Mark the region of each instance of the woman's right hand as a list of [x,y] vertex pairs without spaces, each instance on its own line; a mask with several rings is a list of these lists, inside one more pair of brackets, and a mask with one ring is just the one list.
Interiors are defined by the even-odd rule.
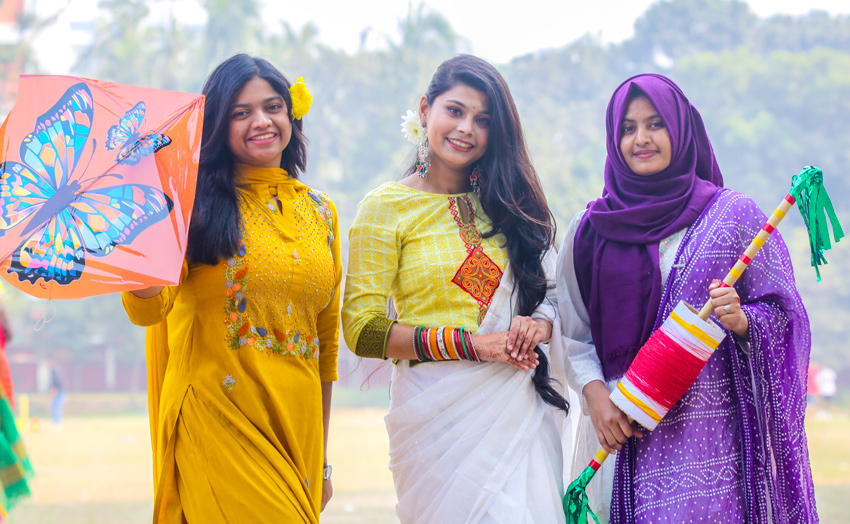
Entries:
[[160,294],[164,288],[164,286],[153,286],[151,287],[135,290],[131,290],[131,294],[132,293],[139,298],[145,299],[154,297]]
[[538,361],[536,352],[532,352],[521,362],[510,356],[510,352],[507,348],[507,344],[509,331],[504,331],[483,335],[472,335],[471,338],[474,348],[481,361],[502,362],[509,364],[519,369],[524,370],[533,369],[537,367]]
[[625,444],[628,438],[634,436],[642,439],[643,434],[630,422],[628,418],[610,399],[610,394],[604,383],[600,380],[593,380],[582,389],[589,409],[592,422],[601,446],[609,453],[613,454]]

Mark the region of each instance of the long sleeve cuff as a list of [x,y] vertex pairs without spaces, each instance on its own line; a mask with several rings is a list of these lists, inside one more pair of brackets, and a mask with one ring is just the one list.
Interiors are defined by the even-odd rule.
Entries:
[[390,329],[397,321],[382,317],[375,317],[368,321],[360,333],[355,350],[355,354],[361,357],[386,359],[386,346]]
[[171,308],[171,292],[169,288],[164,288],[158,295],[148,298],[141,298],[128,291],[122,293],[122,302],[130,320],[133,324],[146,327],[155,325],[165,320]]
[[322,382],[334,382],[338,380],[338,373],[337,360],[334,358],[332,361],[320,362],[320,370],[319,368],[320,380]]

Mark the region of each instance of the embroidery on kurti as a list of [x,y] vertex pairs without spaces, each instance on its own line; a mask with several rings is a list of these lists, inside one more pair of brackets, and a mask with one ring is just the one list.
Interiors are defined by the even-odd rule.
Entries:
[[313,202],[315,211],[324,222],[328,229],[328,243],[329,247],[334,238],[333,231],[333,213],[330,207],[330,200],[324,193],[308,190],[307,192]]
[[[318,359],[319,351],[319,338],[288,330],[270,329],[260,326],[253,325],[247,313],[248,300],[245,295],[249,266],[246,258],[247,248],[241,240],[235,256],[225,261],[225,322],[227,326],[228,348],[235,350],[245,346],[261,351],[266,351],[273,354],[286,354],[307,359]],[[291,313],[291,303],[286,310]]]
[[485,254],[480,246],[476,246],[464,261],[451,281],[468,293],[481,305],[488,306],[499,285],[502,274],[502,270]]

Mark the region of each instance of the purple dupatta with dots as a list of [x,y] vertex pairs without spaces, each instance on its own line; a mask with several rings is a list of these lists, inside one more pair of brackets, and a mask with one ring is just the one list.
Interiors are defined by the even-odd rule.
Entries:
[[[804,425],[806,373],[811,342],[808,318],[796,288],[787,248],[777,231],[735,285],[750,324],[750,342],[744,342],[730,331],[693,385],[655,430],[641,439],[630,439],[618,454],[610,522],[620,524],[645,524],[665,522],[785,523],[812,523],[818,521]],[[656,330],[681,299],[699,308],[707,299],[710,280],[724,277],[764,222],[766,217],[748,197],[729,190],[721,190],[683,238],[653,326]]]

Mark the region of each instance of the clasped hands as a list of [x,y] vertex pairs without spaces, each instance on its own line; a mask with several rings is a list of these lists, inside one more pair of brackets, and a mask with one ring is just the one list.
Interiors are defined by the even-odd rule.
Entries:
[[523,316],[514,316],[509,330],[483,335],[474,335],[473,342],[476,350],[481,360],[486,361],[505,362],[521,370],[535,369],[538,364],[538,358],[535,349],[537,345],[550,339],[553,325],[550,321]]

